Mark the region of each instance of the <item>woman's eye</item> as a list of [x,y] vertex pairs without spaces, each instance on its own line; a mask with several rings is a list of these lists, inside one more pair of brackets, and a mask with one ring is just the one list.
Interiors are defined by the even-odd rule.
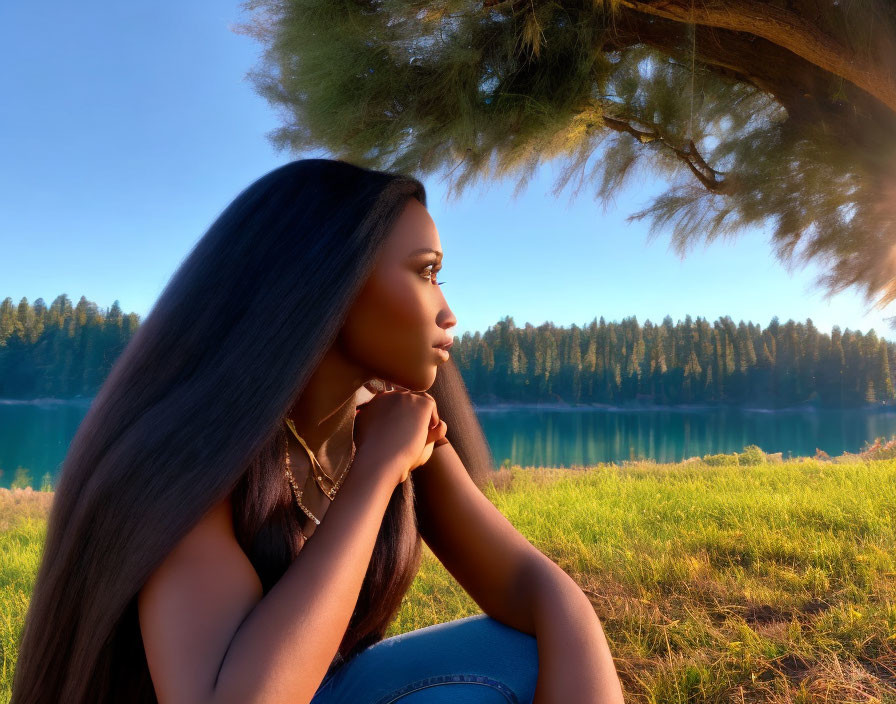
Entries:
[[441,268],[440,265],[437,269],[435,264],[429,265],[423,270],[424,274],[429,274],[422,277],[429,280],[434,283],[436,283],[436,277],[438,272]]

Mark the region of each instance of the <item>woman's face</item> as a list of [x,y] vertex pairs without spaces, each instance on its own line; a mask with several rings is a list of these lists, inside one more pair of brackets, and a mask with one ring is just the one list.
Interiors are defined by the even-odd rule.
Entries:
[[434,382],[438,365],[446,361],[445,354],[433,347],[451,340],[454,336],[448,329],[457,324],[438,283],[437,271],[441,268],[441,245],[435,225],[426,208],[416,198],[411,198],[385,242],[373,271],[351,307],[339,336],[340,348],[347,358],[368,372],[371,378],[377,378],[414,391],[426,391]]

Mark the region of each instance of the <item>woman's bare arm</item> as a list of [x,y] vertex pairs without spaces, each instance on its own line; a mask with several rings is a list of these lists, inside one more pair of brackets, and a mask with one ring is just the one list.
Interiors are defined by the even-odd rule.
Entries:
[[231,517],[218,509],[207,517],[149,580],[140,595],[140,618],[147,658],[160,704],[231,704],[298,704],[311,701],[336,653],[357,602],[381,523],[400,472],[397,468],[382,466],[382,455],[366,457],[359,451],[339,493],[315,532],[273,588],[261,598],[260,581],[235,539]]
[[267,595],[254,607],[235,634],[222,663],[212,700],[212,704],[273,704],[310,702],[324,677],[341,641],[355,607],[385,511],[395,487],[394,472],[384,472],[379,468],[361,466],[366,461],[359,455],[324,519],[288,569]]

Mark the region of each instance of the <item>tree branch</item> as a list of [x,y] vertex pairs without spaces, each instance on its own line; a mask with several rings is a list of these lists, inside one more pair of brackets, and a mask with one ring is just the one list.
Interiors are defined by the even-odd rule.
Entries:
[[[894,110],[866,91],[848,82],[842,87],[848,98],[840,100],[829,98],[832,73],[780,44],[746,30],[738,31],[698,23],[695,27],[695,60],[705,67],[729,79],[748,83],[773,96],[786,110],[793,121],[808,125],[823,125],[828,132],[855,143],[858,148],[868,147],[881,137],[877,129],[869,130],[872,125],[894,135]],[[647,0],[620,0],[612,20],[607,23],[606,32],[596,34],[598,44],[595,48],[603,51],[622,50],[640,44],[652,47],[666,55],[690,63],[691,40],[686,37],[688,17],[682,8],[690,9],[691,0]],[[513,12],[524,11],[533,0],[483,0],[483,8],[505,7]],[[728,3],[717,0],[700,0],[701,8],[708,4],[715,14],[722,14]],[[847,49],[838,43],[844,62],[853,61]],[[754,0],[752,7],[758,11],[768,6]],[[737,0],[734,9],[746,7],[744,0]],[[882,61],[878,71],[886,71],[889,64]],[[885,82],[894,83],[888,73]]]
[[718,179],[719,172],[710,167],[696,149],[693,140],[689,140],[686,150],[678,147],[665,137],[659,127],[655,126],[650,130],[640,130],[633,126],[629,120],[601,115],[600,120],[607,127],[616,131],[630,134],[636,138],[642,143],[657,141],[676,155],[686,165],[705,188],[714,193],[722,195],[730,194],[733,189],[732,182],[727,179]]
[[[838,102],[827,97],[830,74],[789,51],[762,38],[728,30],[697,26],[695,46],[696,63],[730,79],[748,83],[773,96],[786,110],[793,121],[809,125],[823,124],[828,131],[861,147],[869,147],[868,140],[880,139],[878,130],[868,129],[873,125],[893,134],[893,113],[885,106],[862,90],[849,86],[849,101]],[[684,61],[690,49],[685,40],[685,24],[629,10],[622,10],[603,44],[604,51],[621,50],[639,44],[652,47],[666,55]]]
[[891,64],[884,56],[873,62],[863,57],[802,16],[770,3],[752,0],[645,0],[620,0],[621,6],[644,13],[676,21],[748,33],[764,39],[788,50],[828,72],[841,77],[864,90],[896,113],[896,80],[888,68]]

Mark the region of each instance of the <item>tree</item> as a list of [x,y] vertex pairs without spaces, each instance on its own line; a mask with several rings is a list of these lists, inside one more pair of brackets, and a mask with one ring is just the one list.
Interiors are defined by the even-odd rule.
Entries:
[[776,256],[789,267],[817,260],[824,264],[817,282],[833,293],[855,286],[880,307],[896,299],[896,158],[896,12],[892,0],[605,0],[578,4],[530,0],[445,0],[427,3],[246,0],[252,19],[234,29],[265,44],[261,65],[250,74],[256,88],[287,120],[269,135],[278,148],[323,148],[337,156],[366,166],[423,175],[447,170],[451,195],[478,179],[518,173],[518,193],[542,161],[566,160],[555,194],[577,177],[576,195],[587,180],[605,204],[642,163],[668,178],[668,189],[631,219],[648,218],[653,236],[670,227],[674,246],[682,258],[697,241],[736,235],[752,225],[771,228]]
[[876,399],[876,394],[873,380],[868,378],[864,400],[868,403],[874,403]]
[[891,376],[888,355],[888,349],[886,340],[880,339],[877,351],[877,366],[875,378],[875,385],[881,395],[881,400],[890,401],[896,399],[896,393]]
[[[89,396],[95,393],[109,372],[115,360],[137,329],[138,323],[135,313],[124,316],[117,301],[107,315],[83,295],[75,308],[65,294],[61,294],[48,308],[43,298],[37,298],[32,306],[24,296],[16,307],[9,296],[0,303],[0,397],[27,399],[45,396],[68,397],[74,395]],[[115,335],[107,335],[107,330],[113,326],[117,328]]]
[[702,371],[698,360],[694,351],[691,351],[686,365],[684,369],[683,386],[683,397],[685,401],[692,400],[694,396],[694,392],[700,388],[698,384]]
[[17,310],[14,306],[11,297],[6,297],[0,304],[0,346],[7,346],[9,338],[11,337],[16,329],[17,321]]

